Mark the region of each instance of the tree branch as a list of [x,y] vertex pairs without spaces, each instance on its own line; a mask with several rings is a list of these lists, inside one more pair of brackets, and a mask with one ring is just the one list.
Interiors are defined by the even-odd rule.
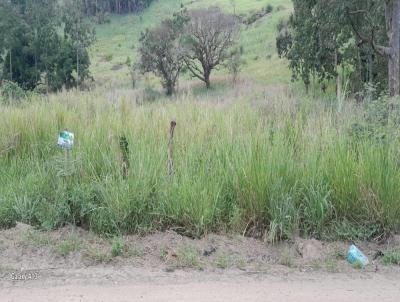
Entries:
[[[371,37],[367,37],[361,34],[357,29],[351,16],[352,11],[351,13],[347,8],[347,12],[346,14],[354,33],[355,33],[357,37],[361,40],[359,44],[366,44],[366,43],[371,45],[374,51],[383,56],[388,56],[390,53],[390,49],[387,47],[381,45],[377,45],[375,42],[374,37],[374,32],[372,31]],[[358,12],[360,11],[355,11]]]
[[188,68],[193,75],[194,76],[201,80],[201,81],[205,82],[205,78],[201,75],[199,69],[194,66],[193,67],[191,63],[190,65],[190,62],[185,60],[187,68]]
[[361,14],[365,14],[369,13],[365,10],[358,10],[354,11],[351,11],[347,12],[351,15]]

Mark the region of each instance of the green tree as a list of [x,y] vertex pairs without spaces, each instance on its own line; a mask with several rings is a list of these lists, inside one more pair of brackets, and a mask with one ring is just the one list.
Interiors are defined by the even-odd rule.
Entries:
[[[29,61],[29,55],[27,46],[29,39],[28,26],[24,21],[21,14],[19,5],[13,4],[9,1],[0,2],[0,53],[4,54],[3,73],[3,77],[7,79],[19,81],[23,77],[25,72],[29,74],[28,70],[30,70]],[[21,69],[21,60],[28,63],[26,67]],[[23,55],[27,57],[21,59],[18,57]],[[32,82],[30,80],[26,82]]]
[[[58,90],[64,86],[68,88],[76,86],[79,80],[84,79],[89,76],[89,59],[87,48],[93,40],[93,33],[87,25],[72,28],[74,14],[70,14],[65,10],[60,10],[69,17],[64,19],[69,22],[62,24],[63,18],[56,12],[60,11],[57,0],[5,0],[0,3],[0,53],[2,68],[1,78],[16,82],[25,89],[33,89],[39,84],[46,84],[49,90]],[[60,35],[60,28],[65,28],[65,35]],[[73,75],[76,71],[79,75],[78,79],[74,79]],[[77,6],[81,2],[73,0]],[[72,35],[72,30],[77,30]],[[78,25],[82,18],[78,19]]]
[[82,59],[88,57],[87,50],[95,40],[95,34],[94,27],[82,12],[82,4],[81,0],[66,0],[63,9],[64,13],[62,18],[64,25],[64,38],[74,45],[76,58],[77,85],[79,86],[83,80],[89,76],[88,70],[82,66]]
[[[399,56],[400,48],[398,36],[400,36],[400,0],[375,1],[371,0],[293,0],[294,12],[287,24],[281,23],[278,29],[277,47],[279,55],[287,57],[295,79],[300,77],[308,88],[311,78],[317,78],[321,81],[327,78],[338,77],[338,65],[346,63],[354,66],[354,73],[362,83],[368,82],[378,85],[387,79],[390,95],[398,95],[400,88],[399,70],[400,62]],[[384,63],[387,67],[386,72],[382,75]]]
[[151,30],[147,30],[142,34],[140,39],[141,45],[139,50],[140,56],[139,68],[143,73],[148,72],[152,72],[162,78],[162,84],[168,96],[174,93],[179,74],[184,64],[183,58],[182,39],[182,25],[188,21],[179,15],[175,15],[173,19],[164,20],[161,25]]
[[48,57],[54,54],[54,48],[55,46],[52,42],[54,41],[54,37],[58,36],[57,30],[58,30],[60,23],[56,12],[57,10],[57,2],[50,0],[25,0],[25,19],[30,28],[31,34],[31,47],[33,52],[35,69],[36,82],[40,82],[41,71],[45,71],[46,80],[49,66],[48,61]]

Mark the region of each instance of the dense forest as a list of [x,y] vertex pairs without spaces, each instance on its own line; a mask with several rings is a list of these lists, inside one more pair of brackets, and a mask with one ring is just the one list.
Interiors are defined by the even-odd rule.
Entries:
[[118,14],[133,13],[137,12],[147,7],[153,0],[82,0],[82,8],[85,14],[89,16],[94,16],[100,13],[104,13],[105,12]]
[[[110,1],[106,0],[67,0],[59,2],[51,0],[5,0],[0,3],[0,81],[5,80],[17,83],[21,87],[25,89],[33,89],[42,84],[47,91],[56,91],[63,87],[70,88],[82,84],[85,80],[90,78],[89,69],[90,62],[87,48],[94,42],[95,37],[93,20],[102,23],[106,19],[105,14],[114,12],[118,14],[136,12],[148,6],[151,0]],[[94,19],[86,16],[97,17]]]
[[0,49],[2,68],[0,75],[0,79],[16,82],[24,89],[33,89],[41,84],[45,85],[47,90],[58,90],[63,87],[69,88],[75,86],[85,79],[89,77],[89,57],[87,49],[94,40],[94,30],[90,23],[81,12],[80,1],[70,0],[63,2],[62,7],[58,7],[57,3],[51,0],[13,0],[0,2]]

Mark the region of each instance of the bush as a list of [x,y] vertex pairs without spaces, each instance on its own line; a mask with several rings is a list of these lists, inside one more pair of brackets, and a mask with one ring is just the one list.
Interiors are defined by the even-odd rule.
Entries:
[[269,4],[264,8],[264,12],[267,14],[271,13],[273,10],[273,6],[270,4]]
[[5,80],[0,87],[0,104],[10,105],[13,104],[17,104],[21,103],[22,99],[26,97],[26,95],[24,91],[17,83]]
[[107,54],[107,56],[106,54],[104,58],[106,62],[108,62],[112,61],[113,57],[113,54]]

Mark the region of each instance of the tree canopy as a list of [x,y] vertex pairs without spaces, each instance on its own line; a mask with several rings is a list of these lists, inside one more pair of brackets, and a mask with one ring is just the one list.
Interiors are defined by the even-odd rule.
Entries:
[[278,27],[277,47],[279,55],[288,57],[293,74],[293,78],[301,78],[307,87],[310,83],[311,78],[317,78],[320,82],[338,76],[338,65],[349,65],[353,67],[351,75],[353,80],[355,90],[360,90],[365,82],[381,88],[385,86],[391,95],[396,95],[400,94],[399,73],[399,53],[400,13],[400,0],[375,1],[371,0],[358,0],[354,1],[346,0],[293,0],[294,11],[289,20],[281,22]]
[[[79,79],[83,80],[88,77],[89,58],[87,49],[93,41],[94,33],[91,27],[86,22],[77,22],[82,19],[81,4],[80,0],[70,0],[62,3],[69,9],[59,9],[58,2],[51,0],[5,0],[0,3],[0,67],[2,67],[1,78],[16,82],[25,89],[33,89],[40,84],[45,84],[49,90],[57,90],[64,86],[68,88],[75,86],[79,83]],[[64,36],[61,32],[64,27]],[[76,12],[75,16],[71,12]],[[79,76],[74,76],[75,72]]]
[[162,78],[163,87],[166,89],[167,95],[171,95],[175,90],[176,83],[184,63],[183,59],[182,36],[182,25],[187,21],[176,16],[174,17],[176,18],[164,20],[161,25],[153,29],[149,29],[142,33],[140,41],[141,45],[139,50],[140,58],[139,67],[142,72],[153,72]]

